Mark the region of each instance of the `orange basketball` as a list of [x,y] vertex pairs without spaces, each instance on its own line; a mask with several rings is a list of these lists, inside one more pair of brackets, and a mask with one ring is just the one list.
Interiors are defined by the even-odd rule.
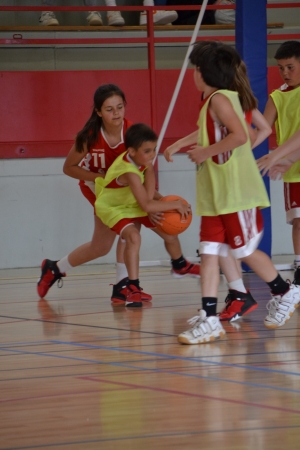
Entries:
[[[156,225],[158,229],[170,235],[176,235],[181,233],[185,231],[189,226],[192,220],[192,213],[190,213],[186,219],[182,219],[179,212],[175,210],[171,210],[163,213],[164,217],[160,225]],[[169,196],[162,197],[159,201],[173,201],[181,199],[184,203],[189,204],[186,200],[179,196],[175,195],[167,195]]]

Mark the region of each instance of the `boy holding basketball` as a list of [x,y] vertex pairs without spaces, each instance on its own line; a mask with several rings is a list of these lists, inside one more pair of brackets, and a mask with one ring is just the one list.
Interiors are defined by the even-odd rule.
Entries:
[[217,315],[217,301],[219,278],[218,257],[227,255],[230,248],[235,257],[250,266],[270,287],[272,298],[268,304],[269,312],[264,321],[266,328],[276,328],[284,325],[293,313],[300,300],[300,287],[285,282],[277,272],[268,256],[257,248],[263,232],[263,221],[260,209],[269,206],[269,201],[264,184],[255,162],[251,148],[250,131],[247,127],[237,93],[229,90],[234,80],[235,72],[241,61],[237,52],[228,45],[215,42],[198,42],[191,53],[190,60],[195,67],[194,79],[197,89],[204,93],[198,123],[199,129],[198,144],[188,151],[189,159],[197,164],[197,214],[202,216],[200,235],[202,306],[200,314],[189,321],[193,328],[180,334],[177,340],[184,344],[193,344],[204,343],[222,337],[225,333]]
[[[162,212],[176,209],[184,219],[191,211],[190,205],[181,200],[165,202],[154,200],[155,192],[155,177],[153,163],[156,153],[157,135],[145,124],[135,124],[128,129],[125,136],[125,145],[126,151],[119,156],[109,168],[104,178],[95,179],[97,198],[95,204],[96,213],[107,226],[122,237],[125,241],[124,259],[128,274],[129,280],[126,287],[126,306],[135,307],[142,307],[142,298],[139,283],[139,253],[141,242],[140,229],[142,224],[149,228],[155,228],[148,217],[148,213]],[[156,231],[161,237],[166,235],[161,231]]]

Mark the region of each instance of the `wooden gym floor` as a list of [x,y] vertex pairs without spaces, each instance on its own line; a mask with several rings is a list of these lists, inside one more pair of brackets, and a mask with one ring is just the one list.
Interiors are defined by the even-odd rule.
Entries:
[[[113,266],[82,266],[78,271],[64,279],[63,290],[53,286],[45,300],[38,300],[35,288],[40,269],[25,269],[0,272],[0,450],[40,449],[83,450],[105,449],[122,450],[149,449],[298,450],[300,429],[300,376],[299,311],[295,312],[290,321],[282,328],[271,331],[264,328],[263,323],[269,298],[268,288],[253,274],[245,274],[245,282],[259,303],[258,308],[233,326],[228,323],[224,325],[227,332],[225,339],[196,346],[182,346],[177,341],[177,335],[188,327],[186,320],[195,315],[200,304],[199,280],[186,278],[181,280],[173,279],[167,267],[142,268],[140,278],[142,287],[153,296],[153,303],[135,310],[112,306],[110,302],[111,286],[115,279]],[[219,309],[223,308],[223,301],[226,295],[226,286],[223,279],[220,284]],[[282,272],[284,278],[292,278],[292,271]]]

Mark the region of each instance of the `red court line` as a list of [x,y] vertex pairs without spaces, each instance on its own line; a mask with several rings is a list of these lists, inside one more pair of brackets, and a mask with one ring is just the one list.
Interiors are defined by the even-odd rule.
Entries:
[[241,405],[261,408],[262,409],[266,409],[297,414],[300,414],[300,410],[284,408],[267,405],[249,402],[236,400],[225,398],[215,397],[206,395],[187,393],[189,392],[180,391],[148,386],[129,383],[119,382],[97,378],[84,376],[79,378],[89,381],[119,385],[126,387],[132,387],[136,389],[141,389],[172,394],[181,395],[188,397],[205,399],[218,401],[227,403],[231,403]]

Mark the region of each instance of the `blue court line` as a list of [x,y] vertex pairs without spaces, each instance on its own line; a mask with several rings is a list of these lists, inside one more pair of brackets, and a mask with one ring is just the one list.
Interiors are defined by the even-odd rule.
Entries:
[[148,439],[187,436],[197,436],[213,434],[220,433],[235,433],[246,432],[280,430],[298,429],[300,426],[298,425],[292,425],[290,426],[282,426],[247,428],[223,429],[210,430],[194,431],[187,432],[161,433],[128,436],[107,438],[103,438],[87,440],[78,441],[58,442],[50,444],[44,444],[29,446],[3,448],[0,450],[27,450],[41,448],[49,448],[61,446],[78,445],[107,442],[127,441],[131,440]]
[[[173,360],[196,362],[204,363],[218,366],[225,367],[247,369],[255,371],[260,371],[270,373],[274,373],[288,375],[300,376],[300,372],[288,372],[280,370],[259,367],[255,366],[239,364],[227,363],[219,362],[198,358],[179,356],[174,356],[166,354],[162,354],[153,352],[148,352],[135,350],[125,349],[118,347],[112,347],[102,346],[72,342],[68,342],[52,340],[50,342],[55,344],[76,346],[77,347],[83,347],[95,349],[112,351],[116,351],[124,353],[130,353],[140,355],[148,356],[153,356],[157,358],[161,358]],[[222,359],[222,354],[218,356]]]
[[[84,358],[74,357],[55,354],[55,355],[42,352],[34,352],[18,350],[8,350],[0,348],[2,350],[14,353],[48,357],[76,361],[80,361],[86,363],[92,363],[98,365],[111,366],[137,370],[141,372],[152,372],[191,378],[222,382],[255,387],[264,389],[268,389],[299,394],[300,390],[292,389],[281,387],[261,384],[215,377],[187,373],[154,368],[146,368],[138,366],[115,362],[105,362],[97,360],[92,360]],[[198,359],[190,358],[170,357],[168,354],[166,359],[173,359],[177,360],[180,359],[186,361],[211,363],[211,362]],[[101,347],[98,349],[111,350],[121,350],[119,349]],[[239,367],[245,369],[247,366],[226,365],[230,367]],[[273,371],[277,373],[290,374],[293,374],[291,373],[280,371]],[[154,353],[148,353],[148,355],[157,355]],[[146,352],[135,352],[144,354]],[[217,365],[219,363],[212,363]],[[64,341],[62,344],[66,344]],[[128,352],[134,352],[133,350]],[[164,355],[160,355],[162,358]]]
[[35,341],[23,342],[25,341],[19,342],[13,342],[5,344],[2,343],[1,346],[4,347],[11,348],[9,347],[15,346],[40,345],[48,344],[50,343],[49,340],[44,340],[42,341]]

